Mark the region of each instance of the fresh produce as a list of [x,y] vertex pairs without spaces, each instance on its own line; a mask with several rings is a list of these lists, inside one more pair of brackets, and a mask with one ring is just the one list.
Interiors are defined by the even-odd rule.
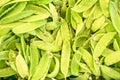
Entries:
[[0,0],[0,80],[120,80],[120,0]]

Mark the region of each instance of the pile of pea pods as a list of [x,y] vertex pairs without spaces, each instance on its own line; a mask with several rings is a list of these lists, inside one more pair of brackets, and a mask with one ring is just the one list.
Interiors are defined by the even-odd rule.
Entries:
[[0,80],[120,80],[120,0],[0,0]]

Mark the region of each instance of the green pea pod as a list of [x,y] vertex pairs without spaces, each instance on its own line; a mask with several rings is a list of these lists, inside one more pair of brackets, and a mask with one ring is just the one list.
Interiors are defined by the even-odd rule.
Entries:
[[29,23],[24,23],[12,29],[12,31],[16,34],[20,34],[28,32],[33,30],[44,25],[45,25],[46,21],[47,20],[39,20],[41,21],[37,21]]
[[4,24],[14,22],[24,18],[30,16],[35,13],[34,11],[30,10],[25,10],[27,11],[22,11],[22,12],[17,14],[5,17],[0,20],[0,24]]
[[119,54],[120,56],[120,50],[118,50],[110,54],[106,57],[104,61],[105,61],[105,64],[109,66],[110,65],[114,64],[120,61]]
[[57,52],[61,50],[61,49],[57,44],[43,41],[38,40],[40,41],[34,41],[33,44],[35,45],[40,49],[53,52]]
[[116,33],[114,32],[111,32],[107,33],[101,37],[101,38],[97,44],[96,44],[93,54],[94,57],[96,58],[100,56],[102,54],[106,47],[113,38],[114,37]]
[[[54,0],[31,0],[32,3],[34,3],[41,5],[42,4],[48,4]],[[32,1],[33,1],[34,2],[32,2]]]
[[0,2],[0,7],[9,2],[11,0],[0,0],[1,4]]
[[113,47],[115,50],[119,50],[120,48],[118,43],[116,39],[114,39],[113,46]]
[[38,66],[39,60],[39,56],[40,58],[39,52],[37,48],[34,44],[31,44],[30,47],[30,64],[31,62],[30,69],[30,75],[31,77],[34,73],[36,69],[37,64]]
[[77,12],[82,12],[87,10],[93,6],[97,1],[98,0],[91,0],[89,3],[89,0],[82,0],[79,4],[74,6],[72,9],[73,10]]
[[112,2],[110,2],[109,7],[110,11],[110,15],[112,22],[113,25],[115,29],[119,34],[120,32],[120,28],[117,26],[120,26],[120,17],[118,13],[118,11],[114,3]]
[[61,55],[61,71],[66,79],[67,76],[68,74],[68,71],[70,63],[70,55],[71,51],[70,42],[69,40],[64,40],[63,43]]
[[16,73],[12,68],[8,67],[1,69],[0,70],[0,77],[8,77],[16,74]]
[[59,45],[57,46],[62,46],[62,41],[63,43],[61,34],[60,30],[58,30],[55,41],[55,44]]
[[36,65],[36,69],[35,72],[32,77],[31,80],[44,80],[44,76],[45,78],[47,74],[49,69],[52,58],[52,57],[50,53],[45,53],[41,56],[43,57],[41,58],[39,63],[37,67]]
[[79,51],[77,51],[73,56],[72,60],[71,61],[70,67],[71,73],[72,75],[77,76],[79,75],[79,70],[80,68],[78,63],[81,59],[81,56]]
[[68,0],[69,6],[72,7],[74,6],[76,1],[74,0]]
[[102,54],[102,56],[106,57],[112,53],[114,53],[114,51],[108,48],[106,48]]
[[28,67],[24,59],[20,53],[19,53],[16,58],[16,64],[17,70],[20,76],[23,78],[27,77],[29,75],[28,72]]
[[86,28],[89,29],[90,29],[92,25],[94,18],[93,20],[93,15],[91,15],[86,19],[85,24]]
[[0,60],[8,60],[9,59],[8,54],[9,56],[9,52],[7,51],[1,51],[0,54]]
[[59,69],[60,65],[59,60],[56,56],[55,58],[54,56],[55,62],[56,63],[54,69],[51,73],[47,74],[47,77],[52,78],[56,77],[59,71]]
[[105,22],[105,17],[104,16],[100,16],[102,17],[97,18],[92,24],[91,30],[94,32],[101,28]]
[[110,67],[109,67],[102,65],[100,66],[101,68],[102,73],[103,73],[111,78],[116,79],[120,79],[120,75],[119,77],[120,73]]

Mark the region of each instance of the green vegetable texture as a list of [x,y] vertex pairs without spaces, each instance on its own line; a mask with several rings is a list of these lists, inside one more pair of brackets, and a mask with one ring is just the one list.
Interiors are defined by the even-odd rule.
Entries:
[[120,0],[0,0],[0,80],[120,80]]

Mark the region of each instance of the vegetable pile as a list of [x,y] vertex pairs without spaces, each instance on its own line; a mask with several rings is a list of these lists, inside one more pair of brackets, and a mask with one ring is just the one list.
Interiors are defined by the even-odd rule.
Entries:
[[115,79],[120,80],[120,12],[119,14],[120,6],[120,0],[0,0],[0,80],[58,80],[108,80]]

